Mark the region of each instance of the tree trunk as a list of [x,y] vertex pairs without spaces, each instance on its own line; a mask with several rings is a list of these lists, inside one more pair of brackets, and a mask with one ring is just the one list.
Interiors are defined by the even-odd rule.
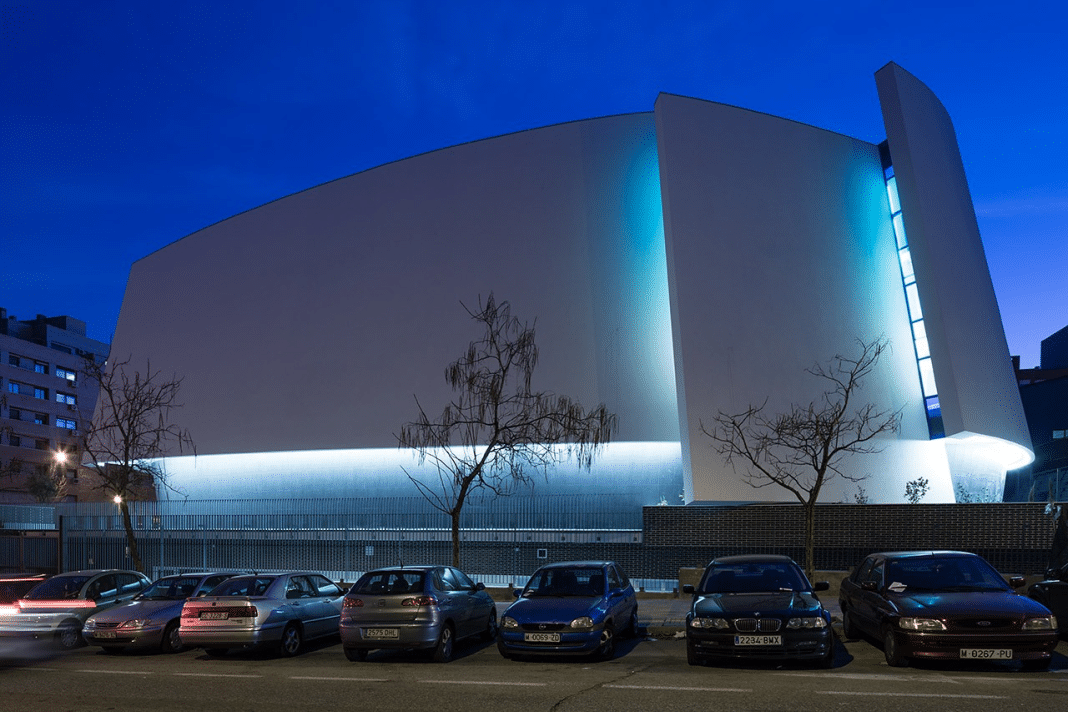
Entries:
[[144,574],[144,568],[140,558],[136,540],[132,526],[132,522],[127,501],[124,498],[119,504],[124,526],[126,532],[127,546],[129,550],[129,555],[132,560],[135,569]]
[[805,572],[810,581],[814,581],[815,568],[814,563],[814,543],[815,521],[815,502],[805,502],[803,506],[805,522]]
[[457,568],[460,568],[460,548],[459,529],[461,508],[457,507],[451,511],[452,547],[452,565]]

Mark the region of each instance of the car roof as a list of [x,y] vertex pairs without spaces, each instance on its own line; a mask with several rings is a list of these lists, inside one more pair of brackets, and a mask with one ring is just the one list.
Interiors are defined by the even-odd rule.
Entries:
[[784,555],[764,554],[746,554],[744,555],[735,555],[719,557],[714,558],[708,565],[719,564],[760,563],[790,563],[796,565],[796,562],[790,557]]
[[367,572],[368,574],[372,573],[385,572],[401,571],[424,572],[439,568],[455,568],[442,565],[398,565],[393,566],[378,567]]
[[575,561],[556,562],[544,565],[539,568],[571,568],[594,567],[603,567],[608,565],[612,565],[616,562],[601,560],[581,560]]
[[96,576],[101,574],[118,573],[128,573],[140,576],[144,575],[134,570],[114,569],[87,569],[85,570],[70,571],[55,575],[56,577],[79,576]]
[[958,551],[954,550],[920,550],[916,551],[901,551],[879,552],[872,555],[889,559],[922,558],[935,556],[942,557],[978,557],[978,555],[971,552]]

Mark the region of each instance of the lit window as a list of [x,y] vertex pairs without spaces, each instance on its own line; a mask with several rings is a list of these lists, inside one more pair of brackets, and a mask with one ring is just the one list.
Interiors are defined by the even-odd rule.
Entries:
[[48,374],[48,366],[46,363],[36,362],[35,360],[33,368],[35,372],[43,374]]
[[937,389],[932,364],[929,358],[919,360],[919,365],[922,389],[925,396],[932,396],[937,395]]
[[896,177],[891,177],[886,181],[887,188],[887,192],[890,204],[891,214],[893,214],[901,212],[901,207],[899,199],[896,181]]
[[924,325],[924,321],[920,320],[912,323],[914,340],[917,358],[928,358],[930,355],[929,346]]
[[76,396],[72,394],[69,394],[57,391],[56,394],[56,401],[60,403],[64,403],[68,405],[76,405]]
[[34,398],[45,400],[49,399],[47,389],[42,388],[38,387],[34,387]]
[[902,248],[906,247],[908,243],[903,223],[903,217],[901,213],[899,213],[893,216],[892,221],[898,248]]
[[19,384],[13,381],[9,381],[8,386],[8,391],[12,393],[16,394],[20,393]]
[[922,311],[920,304],[917,287],[915,283],[905,286],[906,295],[910,317],[913,322],[922,318]]
[[1068,431],[1062,430],[1054,430],[1052,435],[1053,439],[1064,439]]
[[56,366],[55,375],[60,378],[68,381],[72,384],[77,380],[77,372],[61,367]]
[[911,257],[910,251],[907,247],[899,251],[899,257],[903,278],[907,284],[913,282],[915,277]]
[[40,413],[34,413],[34,423],[41,425],[48,425],[48,415]]
[[75,420],[62,418],[57,418],[55,422],[56,426],[62,428],[73,430],[77,429],[77,424]]

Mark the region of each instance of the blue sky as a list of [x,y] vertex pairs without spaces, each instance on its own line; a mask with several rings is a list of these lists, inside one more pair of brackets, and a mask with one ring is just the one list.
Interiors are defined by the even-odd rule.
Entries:
[[658,92],[672,92],[768,112],[877,143],[885,138],[873,74],[892,60],[922,80],[938,95],[954,120],[1011,351],[1027,366],[1037,366],[1040,340],[1068,324],[1068,10],[1063,2],[672,2],[314,2],[201,2],[0,0],[0,304],[18,317],[67,314],[86,320],[91,337],[111,341],[131,263],[202,227],[304,188],[436,148],[564,121],[652,109]]

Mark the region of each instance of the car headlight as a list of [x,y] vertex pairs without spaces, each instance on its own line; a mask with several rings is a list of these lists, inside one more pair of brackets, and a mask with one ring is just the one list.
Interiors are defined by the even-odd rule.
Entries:
[[1043,631],[1052,630],[1057,628],[1057,622],[1054,615],[1036,618],[1032,618],[1024,621],[1022,629],[1026,631]]
[[133,619],[124,622],[118,627],[126,629],[143,628],[148,626],[152,623],[151,619]]
[[729,623],[724,618],[719,618],[695,617],[690,621],[690,626],[696,628],[721,629],[725,629],[729,628]]
[[575,619],[569,624],[571,628],[580,629],[588,629],[592,628],[594,624],[592,618],[588,616],[583,616]]
[[939,620],[935,619],[917,618],[908,617],[899,619],[898,626],[903,629],[922,632],[933,631],[945,631],[947,627]]
[[514,619],[507,616],[503,616],[500,621],[500,627],[507,629],[515,629],[519,627],[518,622]]
[[805,617],[801,618],[791,618],[787,623],[787,629],[823,629],[827,625],[826,620],[822,617]]

